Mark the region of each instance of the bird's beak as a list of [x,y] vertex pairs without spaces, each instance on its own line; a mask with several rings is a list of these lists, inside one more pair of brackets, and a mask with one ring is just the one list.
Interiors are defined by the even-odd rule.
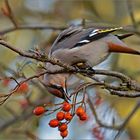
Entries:
[[70,101],[71,101],[68,94],[67,89],[68,88],[63,88],[64,94],[63,92],[64,98],[67,102]]

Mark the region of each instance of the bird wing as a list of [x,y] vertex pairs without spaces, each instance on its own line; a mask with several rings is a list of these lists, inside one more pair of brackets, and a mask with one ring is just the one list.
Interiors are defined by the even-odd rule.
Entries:
[[51,48],[50,53],[54,52],[56,50],[61,48],[65,48],[66,46],[67,45],[63,46],[65,47],[61,46],[62,42],[66,40],[66,39],[71,37],[72,35],[77,34],[78,34],[78,33],[83,31],[83,28],[81,27],[71,27],[73,26],[69,27],[70,28],[66,29],[60,33],[54,42]]
[[106,36],[110,33],[115,31],[118,30],[122,29],[122,27],[117,28],[105,29],[98,29],[92,28],[84,29],[81,27],[71,27],[67,29],[60,33],[59,35],[53,44],[51,48],[50,53],[51,54],[55,51],[59,49],[71,49],[76,47],[80,47],[93,41],[97,40]]

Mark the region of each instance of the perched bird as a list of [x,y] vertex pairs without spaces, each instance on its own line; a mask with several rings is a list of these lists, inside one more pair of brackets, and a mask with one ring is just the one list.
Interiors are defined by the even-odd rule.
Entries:
[[[132,34],[113,35],[111,33],[117,30],[121,30],[123,28],[121,27],[117,28],[105,29],[98,29],[92,28],[84,29],[81,27],[69,27],[69,28],[61,32],[53,44],[51,48],[49,53],[49,57],[55,58],[59,60],[63,63],[73,66],[73,65],[82,68],[91,68],[100,63],[106,59],[110,53],[114,52],[115,53],[126,53],[140,55],[140,52],[131,48],[127,48],[129,47],[121,40],[123,39],[132,35]],[[49,92],[54,95],[67,101],[69,100],[69,98],[66,89],[66,81],[69,76],[69,74],[46,74],[44,78],[45,82],[45,83],[48,87]],[[51,64],[52,63],[46,63],[46,68],[51,71],[59,70],[63,68],[59,66]]]

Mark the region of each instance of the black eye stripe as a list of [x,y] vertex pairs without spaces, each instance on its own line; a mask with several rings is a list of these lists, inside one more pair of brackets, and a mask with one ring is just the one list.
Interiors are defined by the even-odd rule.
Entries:
[[51,85],[51,87],[57,89],[61,91],[64,91],[62,87],[60,86],[55,85]]

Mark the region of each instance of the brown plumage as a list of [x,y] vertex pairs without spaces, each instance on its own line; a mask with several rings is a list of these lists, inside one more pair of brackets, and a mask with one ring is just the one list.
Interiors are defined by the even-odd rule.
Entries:
[[[140,55],[140,52],[131,48],[130,48],[120,39],[123,39],[132,35],[132,34],[113,35],[111,33],[117,30],[121,30],[123,28],[122,27],[104,30],[100,29],[96,29],[92,28],[84,29],[80,27],[70,27],[62,32],[57,38],[55,42],[53,44],[49,53],[49,57],[53,57],[58,59],[62,62],[66,64],[71,65],[78,63],[84,63],[86,66],[91,68],[105,60],[111,52],[122,53],[126,53]],[[64,84],[69,76],[69,74],[53,74],[55,75],[46,74],[44,80],[45,78],[46,85],[49,85],[49,89],[51,87],[50,93],[67,101],[68,101],[69,98],[67,93],[66,92],[66,84]],[[46,67],[46,68],[51,71],[62,69],[62,67],[48,63],[47,62]],[[59,92],[56,91],[59,90]],[[58,89],[60,88],[61,90]]]

